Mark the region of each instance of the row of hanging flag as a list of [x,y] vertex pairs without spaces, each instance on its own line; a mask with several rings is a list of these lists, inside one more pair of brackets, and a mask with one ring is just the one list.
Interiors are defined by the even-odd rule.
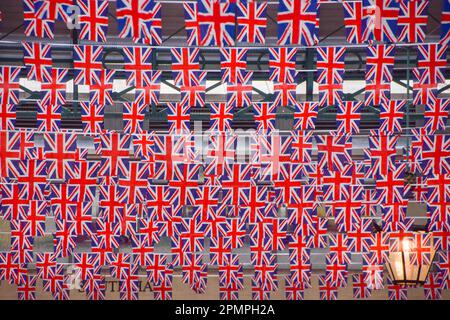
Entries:
[[[124,132],[109,132],[104,125],[104,109],[114,103],[113,79],[117,71],[104,68],[102,45],[74,45],[73,50],[73,74],[68,69],[52,67],[51,44],[23,42],[25,67],[0,66],[0,135],[1,219],[9,226],[10,250],[0,252],[0,279],[16,285],[19,299],[35,299],[38,279],[54,299],[68,299],[76,278],[88,299],[106,299],[105,276],[120,280],[120,299],[139,299],[139,282],[150,281],[156,299],[172,299],[173,275],[180,271],[183,280],[195,293],[205,293],[209,268],[218,269],[220,299],[237,299],[244,288],[244,254],[249,253],[252,299],[270,299],[272,293],[284,286],[287,299],[303,299],[305,290],[311,288],[312,256],[318,250],[325,250],[325,269],[318,272],[320,299],[338,299],[338,289],[351,284],[355,298],[368,298],[373,291],[387,287],[389,299],[406,299],[408,288],[386,281],[385,265],[391,253],[401,251],[404,241],[411,241],[410,263],[414,266],[435,264],[424,286],[425,298],[438,300],[450,284],[450,135],[445,133],[449,99],[440,97],[440,86],[445,85],[449,2],[444,0],[441,42],[417,44],[413,101],[390,99],[396,45],[374,42],[424,42],[428,1],[343,1],[349,43],[367,43],[365,101],[347,101],[343,91],[346,47],[317,47],[316,80],[319,86],[319,101],[297,102],[296,90],[302,74],[296,68],[296,48],[285,47],[269,48],[269,80],[275,84],[272,102],[252,102],[252,72],[248,70],[245,48],[221,48],[221,80],[227,87],[227,102],[205,104],[206,71],[200,68],[198,48],[174,48],[171,52],[174,84],[181,89],[180,101],[166,105],[169,134],[148,131],[143,126],[148,106],[158,105],[162,71],[152,67],[153,45],[162,44],[159,1],[116,1],[120,35],[144,45],[122,48],[127,85],[136,88],[133,102],[122,103]],[[229,46],[235,42],[264,43],[267,3],[252,1],[200,1],[184,1],[189,46]],[[52,38],[55,20],[80,24],[80,40],[106,41],[108,1],[75,1],[80,13],[77,21],[71,20],[72,0],[38,1],[24,0],[26,35]],[[320,1],[280,0],[278,15],[278,45],[317,45],[318,11]],[[76,84],[89,86],[90,99],[80,103],[83,132],[63,130],[61,123],[69,74]],[[16,125],[22,72],[30,79],[40,82],[40,96],[35,110],[37,123],[35,130],[23,130]],[[253,112],[259,133],[247,137],[248,155],[239,162],[238,135],[232,130],[233,115],[245,106]],[[368,133],[361,155],[354,151],[353,134],[358,134],[362,107],[375,106],[380,110],[379,128]],[[191,108],[207,106],[210,111],[210,132],[203,136],[208,147],[199,147],[189,122]],[[319,107],[337,106],[336,129],[326,134],[314,133]],[[404,114],[411,105],[424,105],[424,126],[402,132]],[[290,105],[294,111],[293,130],[282,135],[276,134],[276,109]],[[421,219],[408,216],[408,205],[421,202],[428,232],[416,232],[414,226]],[[53,239],[53,251],[41,252],[37,240]],[[362,257],[362,269],[353,275],[348,269],[357,256]],[[92,137],[93,148],[83,144],[81,136]],[[156,249],[167,240],[170,244],[165,254]],[[288,255],[288,265],[281,266],[281,255]],[[405,132],[407,143],[399,142]]]
[[[208,106],[210,113],[210,131],[225,131],[231,129],[234,113],[241,108],[246,108],[253,113],[257,131],[274,131],[277,111],[281,107],[290,106],[293,111],[293,130],[314,130],[319,109],[329,106],[336,106],[336,129],[339,134],[358,134],[362,110],[368,107],[379,106],[379,129],[387,133],[401,133],[403,120],[406,110],[412,105],[423,105],[424,132],[429,134],[445,129],[448,113],[449,99],[440,97],[442,87],[446,82],[445,76],[447,65],[447,46],[433,43],[417,46],[417,65],[413,69],[412,99],[391,100],[391,89],[395,59],[395,45],[371,45],[367,46],[364,101],[354,101],[344,93],[345,61],[346,47],[317,47],[316,79],[319,96],[318,101],[298,102],[297,88],[308,73],[296,70],[297,48],[269,48],[269,79],[273,84],[273,92],[263,102],[253,101],[252,71],[247,70],[247,49],[229,48],[221,49],[221,82],[226,85],[226,103],[206,103],[206,80],[208,71],[200,68],[200,50],[196,48],[176,48],[171,50],[173,80],[180,93],[179,101],[165,104],[170,133],[190,132],[190,108]],[[21,90],[20,79],[24,70],[27,79],[40,82],[39,97],[35,107],[37,129],[41,131],[61,131],[62,111],[66,101],[68,80],[73,78],[74,84],[89,86],[89,98],[80,102],[81,120],[84,131],[99,132],[105,129],[103,125],[105,106],[112,105],[121,100],[120,92],[115,92],[113,80],[116,73],[121,72],[125,74],[126,84],[134,89],[132,102],[122,102],[124,133],[143,133],[145,117],[149,107],[160,104],[161,77],[162,71],[153,69],[152,49],[141,47],[123,47],[124,66],[122,70],[104,69],[103,46],[75,45],[73,52],[73,70],[52,67],[51,45],[47,44],[23,42],[25,67],[0,66],[0,103],[2,107],[0,130],[13,129]]]
[[[311,287],[311,254],[316,249],[326,249],[326,271],[319,277],[321,299],[336,299],[338,289],[347,285],[349,266],[357,254],[363,257],[362,273],[354,276],[355,297],[369,297],[370,291],[384,288],[384,266],[391,252],[397,252],[406,239],[414,244],[408,257],[412,265],[431,264],[436,253],[435,271],[428,277],[427,298],[437,298],[448,285],[450,267],[448,254],[450,235],[449,203],[450,191],[450,138],[446,134],[422,135],[417,128],[406,158],[397,158],[398,135],[388,135],[372,132],[364,161],[353,160],[351,136],[315,136],[315,147],[311,132],[298,131],[286,136],[260,135],[250,144],[251,158],[245,163],[235,162],[236,138],[231,132],[210,137],[211,147],[204,162],[196,155],[192,136],[150,134],[134,136],[120,133],[101,133],[97,158],[92,159],[77,144],[77,134],[64,132],[43,134],[43,143],[37,143],[37,134],[29,131],[1,132],[1,217],[10,227],[10,251],[0,252],[0,279],[18,285],[19,298],[34,298],[31,288],[39,276],[55,299],[67,299],[69,293],[67,264],[60,259],[71,258],[87,296],[92,299],[104,298],[104,271],[110,268],[110,275],[121,280],[121,298],[137,299],[141,270],[146,269],[155,289],[155,298],[171,298],[172,270],[180,269],[185,283],[198,293],[205,292],[209,266],[218,268],[220,275],[220,298],[237,299],[243,283],[243,265],[235,249],[250,249],[253,299],[269,299],[271,292],[278,289],[277,275],[279,254],[289,254],[289,275],[286,279],[287,298],[303,299],[304,290]],[[414,203],[425,203],[427,233],[415,232],[413,226],[418,220],[407,215],[408,206]],[[43,253],[34,246],[35,239],[47,236],[53,239],[53,251]],[[170,253],[156,254],[156,247],[164,237],[170,240]],[[388,288],[397,292],[394,298],[405,297],[407,288],[390,284]],[[417,177],[406,183],[408,173],[416,173]],[[168,290],[165,296],[157,290],[162,286]],[[317,148],[317,161],[311,154]],[[88,252],[82,247],[91,244]]]
[[[394,43],[398,42],[417,43],[424,41],[427,29],[429,0],[291,0],[279,0],[276,22],[278,27],[277,45],[291,45],[314,46],[319,42],[318,31],[320,27],[319,10],[321,3],[335,3],[341,5],[345,13],[344,24],[348,42],[354,44],[376,41]],[[268,1],[240,0],[233,1],[223,0],[179,1],[184,10],[187,45],[192,46],[232,46],[238,43],[265,44],[268,16],[267,11]],[[78,37],[82,40],[101,42],[107,42],[109,11],[109,0],[60,0],[56,1],[42,0],[23,0],[24,8],[25,35],[53,39],[56,20],[66,22],[69,29],[76,28],[80,30]],[[161,10],[163,4],[156,0],[137,2],[130,0],[117,0],[116,5],[116,15],[119,38],[131,38],[135,42],[157,46],[163,44]],[[442,0],[441,18],[441,43],[447,45],[450,38],[450,1]]]

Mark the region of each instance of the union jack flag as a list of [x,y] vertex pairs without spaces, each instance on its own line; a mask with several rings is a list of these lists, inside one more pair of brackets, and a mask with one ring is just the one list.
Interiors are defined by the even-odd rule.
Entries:
[[253,72],[246,72],[242,79],[240,79],[237,83],[231,84],[232,83],[227,84],[227,103],[235,108],[242,108],[249,107],[252,103],[252,90],[253,92],[252,80]]
[[315,102],[295,102],[294,122],[293,129],[296,130],[303,130],[301,131],[310,130],[314,130],[317,119],[319,103]]
[[252,277],[252,289],[251,287],[252,293],[252,300],[270,300],[270,296],[271,292],[270,290],[266,290],[263,288],[262,287],[260,283]]
[[258,2],[254,0],[239,0],[237,3],[237,41],[247,43],[257,43],[264,44],[265,40],[267,21],[266,15],[267,13],[267,2]]
[[41,279],[50,279],[50,278],[55,276],[57,272],[57,264],[56,259],[53,253],[51,252],[46,252],[42,253],[37,253],[36,256],[36,266],[37,276]]
[[344,22],[347,39],[347,42],[354,44],[359,44],[364,42],[363,35],[362,27],[363,11],[363,7],[362,0],[356,1],[346,1],[342,2],[344,9],[345,17]]
[[82,282],[82,290],[85,291],[89,300],[104,300],[106,295],[106,281],[104,276],[100,275],[95,275],[94,277],[90,278],[89,278],[85,281]]
[[34,133],[22,131],[18,132],[12,132],[2,131],[0,134],[0,177],[8,177],[8,168],[10,164],[10,160],[15,159],[24,160],[37,158],[37,150],[34,143]]
[[67,257],[68,255],[72,254],[76,246],[76,241],[77,237],[75,231],[75,224],[60,220],[55,220],[56,230],[53,234],[54,252],[57,258],[63,257]]
[[221,64],[222,82],[231,83],[237,83],[246,73],[247,61],[247,49],[229,48],[221,48],[220,52],[221,54]]
[[362,218],[356,226],[353,231],[349,231],[347,234],[348,238],[348,247],[351,252],[369,252],[370,248],[374,241],[373,236],[373,221],[370,219],[366,219]]
[[42,82],[46,79],[51,78],[52,59],[51,52],[51,45],[47,44],[36,43],[32,43],[23,41],[22,43],[24,55],[24,63],[28,71],[27,78],[31,80]]
[[153,287],[154,297],[155,300],[171,300],[172,298],[172,274],[166,274],[163,279],[155,283]]
[[307,1],[299,0],[280,0],[279,4],[277,21],[278,25],[278,45],[299,45],[312,46],[318,43],[317,30],[317,17],[318,5],[317,0],[311,0]]
[[119,187],[123,187],[123,190],[119,189],[119,198],[122,199],[128,203],[139,203],[145,201],[148,197],[148,187],[149,185],[148,180],[150,177],[150,163],[144,162],[131,161],[128,159],[123,159],[119,164],[119,178],[117,183]]
[[450,173],[450,136],[443,134],[439,134],[435,135],[422,135],[422,155],[421,153],[422,160],[421,165],[423,173],[427,175],[431,173],[436,174],[446,174]]
[[335,215],[335,221],[337,228],[339,232],[348,232],[355,231],[361,223],[362,203],[365,198],[364,188],[361,186],[347,186],[342,189],[341,200],[336,199],[332,205]]
[[379,133],[372,131],[369,137],[369,148],[367,151],[368,160],[370,160],[371,168],[367,171],[367,176],[385,175],[391,170],[395,163],[396,150],[396,146],[400,136],[391,135],[387,135],[382,133]]
[[254,223],[262,220],[267,217],[266,212],[267,208],[266,207],[268,194],[268,190],[266,186],[261,186],[251,185],[249,189],[245,189],[241,190],[242,201],[241,206],[248,209],[243,217],[248,223]]
[[325,277],[327,281],[331,286],[342,287],[347,287],[348,269],[347,271],[348,265],[339,263],[336,253],[331,253],[326,255],[326,264]]
[[275,104],[262,102],[260,103],[254,103],[253,106],[254,120],[256,123],[256,131],[263,133],[267,133],[271,132],[275,130],[276,116],[276,111],[277,107]]
[[62,105],[45,104],[38,102],[37,105],[37,131],[47,131],[49,132],[56,131],[56,132],[61,130],[62,110]]
[[251,179],[253,172],[253,168],[250,164],[240,163],[233,163],[229,166],[225,166],[225,171],[221,178],[222,187],[223,191],[223,198],[222,202],[226,205],[231,206],[236,208],[240,206],[243,200],[244,195],[243,194],[244,189],[251,187]]
[[71,170],[73,170],[72,166],[74,161],[80,160],[80,152],[77,146],[77,135],[66,133],[55,133],[44,133],[44,144],[45,142],[44,155],[48,165],[47,170],[47,174],[50,179],[61,179],[76,178],[76,173]]
[[69,79],[68,74],[68,69],[57,68],[53,68],[49,77],[45,77],[43,83],[41,83],[40,100],[43,105],[62,105],[66,103],[66,89],[67,83]]
[[101,166],[99,170],[99,176],[118,176],[118,165],[119,161],[130,157],[131,136],[117,133],[109,133],[107,134],[103,134],[99,137],[101,137],[102,150],[101,154],[102,158],[102,162]]
[[379,132],[388,134],[397,133],[401,133],[403,129],[402,128],[402,122],[404,115],[404,111],[408,102],[409,101],[403,100],[391,100],[387,101],[382,101],[380,108],[380,121]]
[[293,139],[291,145],[292,149],[291,162],[294,163],[311,163],[311,157],[313,144],[312,131],[293,131],[291,135]]
[[144,133],[140,135],[135,135],[132,140],[132,143],[135,157],[141,158],[142,160],[150,162],[152,167],[152,173],[154,169],[153,166],[154,166],[153,162],[154,158],[154,131],[148,133]]
[[372,293],[372,291],[368,286],[364,279],[364,275],[360,273],[358,274],[353,274],[352,276],[353,290],[353,297],[356,299],[366,299],[370,297]]
[[22,68],[18,67],[0,66],[0,105],[1,107],[12,104],[16,105],[19,104],[19,75]]
[[115,75],[115,70],[107,70],[103,69],[98,71],[93,72],[92,77],[92,82],[89,87],[90,93],[90,103],[92,104],[109,105],[113,105],[114,103],[112,95],[113,91],[113,79]]
[[120,280],[120,288],[119,286],[120,298],[122,300],[138,300],[139,298],[140,283],[140,277],[138,276],[138,272],[139,266],[134,266],[130,271],[130,272],[125,278]]
[[130,0],[118,0],[117,5],[117,10],[116,14],[118,21],[120,33],[119,32],[119,37],[124,38],[132,38],[136,41],[142,40],[149,41],[149,44],[156,45],[161,43],[161,12],[160,14],[161,4],[153,0],[134,1]]
[[424,123],[423,127],[424,133],[429,134],[433,134],[439,130],[445,130],[448,116],[448,110],[450,103],[450,99],[439,98],[433,93],[425,106],[424,117]]
[[329,244],[330,254],[336,253],[336,259],[339,264],[343,264],[347,265],[351,263],[350,254],[348,247],[349,243],[348,242],[348,237],[346,233],[338,233],[334,234],[329,234]]
[[127,81],[127,85],[136,87],[141,88],[145,86],[145,75],[153,69],[152,63],[153,53],[152,48],[140,47],[123,47],[124,59],[124,68],[128,76]]
[[317,62],[317,77],[316,79],[319,84],[320,106],[328,105],[335,105],[342,101],[343,87],[343,77],[345,70],[345,62],[344,64],[346,48],[344,47],[329,47],[325,48],[318,48],[317,51],[318,55]]
[[135,101],[138,101],[143,104],[150,105],[157,105],[159,102],[160,91],[161,83],[161,79],[162,71],[148,71],[143,73],[143,82],[144,80],[143,86],[136,89],[135,96]]
[[80,11],[78,18],[78,22],[81,28],[79,35],[80,39],[98,42],[106,42],[106,36],[108,25],[108,7],[109,1],[105,0],[81,0],[76,2]]
[[198,22],[200,31],[200,46],[233,46],[235,42],[235,24],[236,2],[233,2],[221,0],[197,0],[197,14],[196,18]]
[[342,135],[359,133],[360,129],[361,111],[363,107],[363,102],[355,101],[343,101],[337,104],[336,123],[337,121],[337,133]]
[[431,272],[428,276],[426,281],[424,285],[423,284],[424,288],[425,298],[428,300],[440,300],[442,296],[442,294],[446,280],[441,272]]
[[83,85],[90,85],[94,83],[93,76],[95,72],[100,72],[103,68],[103,46],[81,45],[75,45],[73,51],[73,58],[74,80],[76,84]]
[[198,196],[199,189],[198,184],[198,177],[199,173],[200,165],[196,164],[175,164],[174,167],[174,175],[173,179],[169,183],[169,185],[175,193],[176,197],[172,205],[172,209],[174,210],[174,214],[181,213],[185,205],[195,205],[195,200]]
[[278,290],[278,284],[277,273],[278,265],[276,262],[276,256],[271,253],[263,254],[261,262],[255,265],[254,264],[255,274],[253,278],[252,276],[252,280],[259,284],[262,289],[268,291],[274,291]]
[[262,135],[258,137],[259,149],[258,154],[260,169],[254,178],[256,179],[273,181],[279,179],[280,173],[280,166],[284,164],[289,164],[290,160],[292,139],[290,136],[280,135],[276,133],[271,135]]
[[243,271],[243,265],[239,263],[239,256],[235,254],[225,255],[224,263],[218,266],[219,272],[219,282],[221,286],[227,287],[231,287],[235,286],[236,289],[239,290],[244,288]]
[[420,72],[418,68],[412,68],[413,82],[413,104],[417,105],[426,104],[429,98],[438,87],[438,83],[431,83],[427,82],[426,77],[426,70],[420,70]]
[[382,101],[390,100],[390,84],[392,80],[392,71],[394,63],[395,45],[371,45],[367,47],[366,70],[366,84],[365,105],[380,105]]
[[187,35],[187,42],[188,46],[199,46],[201,42],[200,39],[201,35],[200,28],[200,24],[197,18],[198,10],[198,2],[183,2],[183,6],[185,21],[185,28]]
[[[174,170],[174,166],[176,163],[183,162],[186,160],[185,154],[189,152],[186,140],[179,136],[173,135],[155,135],[154,138],[155,176],[154,178],[157,179],[169,180],[173,179]],[[182,153],[182,155],[176,154],[178,153]]]
[[[16,121],[16,105],[10,104],[6,104],[4,105],[0,105],[0,130],[10,130],[14,130]],[[5,131],[5,136],[7,132]]]
[[26,188],[27,199],[32,200],[39,200],[44,201],[46,198],[47,178],[48,162],[42,160],[31,159],[27,160],[11,160],[11,164],[8,168],[8,177],[16,179],[18,183],[23,185],[24,188]]
[[168,266],[167,261],[167,255],[161,254],[156,254],[152,253],[147,256],[146,261],[146,269],[148,278],[155,284],[163,281],[168,274],[167,270]]
[[179,134],[177,135],[184,134],[190,132],[190,108],[191,108],[189,104],[177,103],[167,103],[167,120],[169,124],[169,133]]
[[70,296],[69,293],[70,293],[69,289],[67,285],[67,278],[69,277],[64,274],[64,265],[59,263],[58,263],[56,267],[56,272],[52,277],[47,279],[43,279],[43,288],[45,292],[50,292],[54,300],[69,300]]
[[30,235],[32,233],[26,229],[30,227],[30,225],[27,226],[25,222],[21,221],[12,221],[9,223],[10,229],[10,241],[11,245],[10,247],[10,251],[18,254],[18,262],[21,264],[28,264],[33,262],[34,256],[34,237]]
[[219,132],[213,133],[209,136],[209,143],[206,158],[207,167],[205,169],[205,175],[212,175],[220,177],[225,173],[227,169],[234,161],[236,153],[236,149],[237,137],[233,134],[225,132]]
[[35,10],[37,17],[44,19],[54,20],[61,20],[67,23],[71,17],[69,15],[71,6],[73,6],[73,0],[55,0],[51,1],[45,0],[35,0]]
[[362,253],[363,260],[363,264],[362,271],[363,276],[368,288],[372,290],[378,290],[384,288],[383,281],[383,275],[384,267],[382,263],[380,263],[375,253]]
[[175,80],[175,84],[179,86],[190,83],[194,71],[200,71],[199,55],[200,51],[199,48],[171,48],[172,60],[172,66],[173,76]]
[[92,104],[84,102],[81,102],[80,105],[81,114],[81,118],[83,130],[83,132],[90,133],[99,133],[103,132],[104,128],[104,112],[105,106],[103,105]]
[[297,83],[275,83],[274,86],[274,95],[273,104],[277,106],[289,106],[294,105],[297,103],[296,98],[297,98],[296,89],[298,85]]
[[440,44],[447,46],[450,40],[450,2],[447,0],[443,2],[443,6],[441,18],[441,31]]
[[210,252],[210,264],[213,265],[218,265],[220,266],[225,264],[226,262],[226,258],[230,256],[232,249],[230,239],[226,237],[218,236],[216,237],[212,237],[211,239]]
[[338,287],[335,285],[333,285],[329,282],[327,280],[325,275],[319,275],[319,287],[320,299],[323,300],[337,300],[338,296]]
[[181,104],[190,107],[203,107],[205,103],[206,83],[206,78],[207,72],[203,71],[192,71],[191,75],[188,80],[190,82],[184,83],[180,86],[181,98]]
[[209,130],[213,132],[217,131],[219,132],[230,131],[232,130],[231,123],[234,117],[233,113],[234,109],[233,105],[230,105],[226,103],[210,103],[209,106],[211,111],[210,120],[210,125]]
[[24,235],[34,237],[43,237],[45,234],[45,227],[46,217],[48,214],[48,203],[44,201],[31,200],[28,204],[26,209],[27,211],[24,215],[24,219],[19,222],[21,226],[21,231]]
[[363,17],[362,21],[363,39],[366,41],[378,41],[394,43],[397,42],[397,26],[399,14],[399,1],[395,0],[363,0]]
[[389,300],[407,300],[407,293],[408,291],[406,286],[404,285],[392,283],[394,282],[388,277],[387,282],[388,296]]
[[36,300],[36,290],[37,276],[32,276],[28,274],[21,274],[18,280],[17,285],[18,300]]
[[424,44],[418,46],[417,67],[417,72],[422,75],[419,80],[419,84],[440,84],[445,83],[445,70],[447,66],[447,53],[448,45],[443,45],[436,43],[432,44]]
[[404,200],[405,191],[404,182],[404,177],[406,166],[406,162],[401,164],[396,164],[387,171],[386,174],[380,174],[377,179],[376,183],[377,193],[376,198],[379,202],[387,205],[397,203],[402,203]]
[[352,162],[351,156],[351,152],[352,140],[350,136],[332,136],[334,135],[322,136],[319,135],[315,137],[316,139],[318,151],[318,167],[325,168],[330,171],[336,170],[338,171],[342,171],[344,167],[348,164]]
[[132,254],[120,252],[121,253],[110,253],[107,255],[108,259],[108,263],[110,267],[110,272],[112,277],[120,279],[126,279],[131,273],[134,266],[132,263]]
[[129,103],[123,103],[123,119],[124,123],[123,132],[127,134],[128,133],[140,134],[144,133],[144,122],[145,114],[147,110],[147,105],[134,102]]

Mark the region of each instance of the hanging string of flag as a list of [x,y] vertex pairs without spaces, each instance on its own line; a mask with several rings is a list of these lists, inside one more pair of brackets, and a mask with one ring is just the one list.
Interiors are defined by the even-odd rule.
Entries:
[[[325,250],[325,270],[318,273],[320,298],[326,300],[338,299],[338,289],[352,283],[355,299],[368,298],[374,290],[388,288],[388,299],[407,299],[407,287],[384,275],[392,254],[404,249],[405,240],[411,242],[409,261],[414,267],[435,265],[423,285],[426,299],[438,299],[450,283],[449,245],[450,233],[450,135],[446,132],[449,102],[440,90],[446,84],[447,50],[450,37],[450,1],[442,0],[441,36],[426,43],[429,0],[362,0],[350,1],[284,0],[277,2],[277,44],[264,49],[269,57],[268,81],[273,82],[273,94],[262,101],[254,101],[253,73],[246,64],[251,45],[266,46],[269,2],[246,0],[201,0],[180,2],[185,15],[186,45],[170,49],[173,84],[180,90],[180,100],[165,104],[167,133],[150,130],[145,121],[149,109],[160,104],[162,73],[154,64],[155,48],[163,44],[161,9],[165,1],[116,0],[116,16],[119,27],[118,37],[130,39],[136,44],[122,46],[126,85],[133,88],[131,101],[117,102],[114,82],[117,71],[104,65],[104,49],[108,44],[109,0],[24,0],[25,36],[41,39],[22,42],[24,66],[0,65],[0,136],[1,218],[10,228],[10,250],[0,252],[0,279],[16,285],[19,299],[34,299],[38,278],[54,299],[69,299],[71,286],[68,265],[69,257],[88,299],[105,299],[105,273],[120,280],[120,299],[139,299],[139,280],[151,282],[155,299],[172,299],[173,275],[181,271],[182,279],[195,293],[205,293],[209,268],[218,269],[220,299],[237,299],[244,288],[244,266],[239,249],[248,251],[250,256],[252,297],[256,300],[270,299],[271,293],[283,288],[287,299],[303,299],[305,290],[311,288],[312,256],[319,250]],[[342,6],[347,45],[322,45],[318,38],[320,4],[334,2]],[[391,97],[396,48],[404,44],[418,49],[412,70],[412,100]],[[353,100],[344,94],[346,54],[351,44],[366,48],[364,92]],[[206,71],[200,62],[200,49],[214,47],[220,54],[220,82],[226,85],[226,101],[206,103]],[[54,67],[52,51],[56,20],[78,29],[80,43],[72,46],[73,68]],[[299,47],[309,47],[317,57],[314,79],[318,86],[318,97],[302,102],[297,92],[302,73],[298,71]],[[90,88],[88,97],[79,96],[81,133],[63,127],[63,108],[68,102],[67,81]],[[26,129],[18,125],[23,76],[41,85],[34,107],[35,125]],[[233,123],[235,115],[245,109],[251,113],[255,134],[246,135],[244,151]],[[211,116],[200,144],[191,124],[191,109],[203,107]],[[320,111],[330,106],[336,107],[336,124],[327,132],[315,131]],[[117,104],[122,106],[122,130],[112,130],[105,125],[105,108]],[[361,122],[366,108],[378,110],[378,125],[366,135],[361,135]],[[292,108],[293,122],[287,133],[280,134],[276,115],[285,107]],[[423,108],[423,120],[414,127],[406,120],[411,108]],[[36,239],[51,234],[53,251],[37,251]],[[423,217],[410,217],[408,206],[415,202],[423,204]],[[348,268],[356,253],[362,257],[362,270],[352,274]],[[169,252],[161,253],[154,248],[166,238],[170,243]],[[425,232],[417,231],[417,221],[426,219]],[[278,261],[278,256],[288,254],[288,268]],[[357,136],[367,141],[363,147],[353,146]],[[89,137],[92,145],[80,144],[80,136]],[[281,268],[288,273],[279,281]],[[78,250],[84,242],[90,250]]]

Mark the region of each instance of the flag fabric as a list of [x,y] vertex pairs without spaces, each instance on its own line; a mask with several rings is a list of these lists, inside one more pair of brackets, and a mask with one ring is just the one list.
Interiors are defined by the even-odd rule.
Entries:
[[390,99],[390,85],[392,81],[392,73],[394,62],[395,47],[392,45],[375,45],[367,47],[366,70],[365,105],[380,105],[382,102]]
[[364,42],[363,37],[363,29],[362,31],[363,26],[362,21],[363,23],[363,5],[362,0],[356,1],[346,1],[342,3],[343,5],[345,17],[344,22],[347,39],[347,42],[354,44],[359,44]]
[[254,0],[239,0],[237,3],[237,12],[236,16],[237,32],[236,41],[244,43],[255,43],[264,44],[265,40],[267,23],[267,3],[263,2],[258,2]]
[[399,1],[399,7],[400,9],[398,19],[398,41],[403,42],[416,43],[425,41],[426,33],[426,29],[428,20],[428,16],[429,0],[421,0],[417,1]]
[[116,13],[120,32],[118,37],[125,38],[132,38],[136,41],[146,40],[150,42],[149,44],[161,44],[161,38],[160,31],[161,27],[161,18],[160,16],[161,4],[153,0],[136,1],[126,0],[119,0],[117,3],[117,11]]
[[336,105],[342,102],[343,88],[343,78],[345,70],[345,48],[341,47],[329,47],[327,48],[317,48],[317,55],[318,59],[316,65],[318,70],[316,79],[319,84],[319,96],[320,106],[322,107],[326,105]]
[[102,0],[81,0],[77,2],[80,13],[78,18],[78,22],[80,25],[80,31],[79,35],[80,39],[98,42],[106,42],[106,36],[108,25],[108,1]]
[[362,21],[363,39],[370,42],[375,41],[381,41],[391,43],[398,42],[397,34],[399,14],[400,11],[399,6],[399,1],[391,0],[363,0],[363,17]]
[[[54,32],[55,18],[50,18],[48,14],[49,11],[44,8],[39,8],[37,4],[41,4],[41,6],[47,2],[45,1],[23,0],[24,14],[24,23],[25,29],[24,34],[27,36],[32,36],[41,38],[54,39]],[[55,3],[52,5],[56,5],[56,1]]]
[[200,34],[200,46],[232,46],[235,42],[235,23],[236,3],[235,1],[213,0],[197,0],[196,17]]
[[51,45],[45,44],[35,43],[23,42],[24,59],[24,63],[28,71],[27,79],[42,82],[44,78],[49,78],[51,73],[52,66]]
[[317,31],[318,19],[317,15],[318,9],[318,4],[317,0],[306,1],[300,0],[281,0],[279,4],[277,21],[278,25],[278,45],[299,45],[312,46],[318,43]]

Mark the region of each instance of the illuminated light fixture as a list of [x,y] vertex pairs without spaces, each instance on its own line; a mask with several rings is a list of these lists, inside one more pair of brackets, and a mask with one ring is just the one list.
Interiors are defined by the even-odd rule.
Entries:
[[414,286],[419,285],[421,286],[425,283],[429,273],[435,256],[435,252],[432,241],[429,251],[425,254],[429,255],[429,260],[428,264],[423,263],[419,264],[415,258],[414,260],[414,255],[417,254],[417,248],[415,242],[412,238],[405,238],[400,243],[398,251],[390,252],[386,263],[389,275],[393,283],[397,285]]

